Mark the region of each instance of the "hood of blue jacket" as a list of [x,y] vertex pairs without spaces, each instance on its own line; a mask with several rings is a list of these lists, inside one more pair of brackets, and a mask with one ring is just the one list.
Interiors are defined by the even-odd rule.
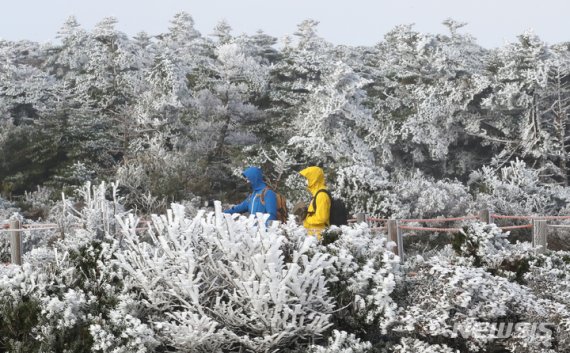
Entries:
[[266,184],[263,181],[263,176],[262,171],[260,168],[256,167],[247,167],[242,174],[248,179],[250,183],[253,190],[256,191],[265,188]]

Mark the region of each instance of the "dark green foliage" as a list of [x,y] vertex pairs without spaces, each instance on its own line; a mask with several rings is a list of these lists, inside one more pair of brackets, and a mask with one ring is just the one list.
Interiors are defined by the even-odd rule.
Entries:
[[[46,318],[42,313],[42,307],[34,292],[19,298],[7,295],[3,296],[4,300],[0,302],[0,352],[72,352],[85,353],[92,352],[93,339],[89,330],[92,321],[88,320],[78,319],[73,325],[64,327],[56,327],[57,318]],[[107,320],[109,312],[115,308],[118,302],[115,293],[97,284],[105,285],[109,284],[118,291],[122,286],[122,281],[115,275],[109,278],[103,278],[97,262],[103,260],[101,257],[103,248],[101,242],[95,241],[69,253],[70,264],[73,266],[75,275],[70,277],[66,275],[55,273],[53,283],[46,288],[48,294],[52,297],[62,300],[65,293],[70,289],[96,298],[91,305],[84,305],[79,308],[81,316],[93,315]],[[52,330],[48,337],[43,336],[34,331],[40,326],[49,326]]]
[[[0,144],[0,192],[6,195],[11,194],[21,194],[25,191],[35,189],[35,185],[41,185],[52,176],[59,163],[66,159],[64,151],[58,149],[57,145],[43,139],[45,135],[37,131],[30,127],[26,128],[16,128],[8,134],[7,138],[4,144]],[[41,147],[37,144],[38,140],[42,142]]]
[[0,301],[0,352],[37,352],[39,348],[39,342],[34,339],[34,335],[31,330],[39,321],[41,313],[41,308],[40,304],[36,299],[28,297],[23,297],[19,298],[10,298],[14,301]]
[[93,340],[89,331],[89,323],[80,323],[69,329],[67,329],[62,332],[56,332],[54,351],[59,352],[67,351],[81,353],[88,353],[92,352]]
[[[104,288],[93,284],[100,282],[101,275],[99,271],[98,261],[102,261],[101,255],[102,249],[102,243],[98,241],[92,241],[89,245],[82,247],[76,252],[70,252],[70,259],[74,265],[78,275],[72,283],[65,284],[72,288],[80,290],[86,293],[90,293],[98,297],[94,308],[88,308],[89,311],[102,314],[103,317],[107,317],[108,313],[117,303],[117,298]],[[111,278],[104,278],[103,283],[110,283],[117,291],[121,289],[122,285],[121,279],[114,275]]]
[[339,237],[342,233],[343,232],[339,229],[330,229],[330,228],[325,230],[322,234],[322,244],[326,246],[327,245],[332,243],[339,239]]
[[462,254],[462,250],[461,248],[463,244],[467,241],[467,237],[465,233],[465,231],[468,229],[464,228],[464,232],[460,232],[454,233],[453,237],[452,238],[452,247],[456,253],[456,254],[460,255]]

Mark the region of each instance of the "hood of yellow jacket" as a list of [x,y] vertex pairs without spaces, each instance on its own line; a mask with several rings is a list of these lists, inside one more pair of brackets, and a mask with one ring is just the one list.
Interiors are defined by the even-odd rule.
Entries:
[[314,195],[318,190],[326,188],[325,178],[323,170],[319,167],[311,166],[300,171],[300,174],[307,179],[308,183],[308,188],[310,192]]

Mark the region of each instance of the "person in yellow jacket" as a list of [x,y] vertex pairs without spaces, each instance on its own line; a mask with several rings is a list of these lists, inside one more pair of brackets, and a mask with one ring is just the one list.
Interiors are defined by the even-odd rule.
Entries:
[[308,188],[311,193],[313,198],[309,204],[307,211],[307,216],[305,217],[303,225],[307,230],[309,235],[316,235],[320,239],[323,230],[330,225],[330,216],[331,200],[327,192],[318,192],[321,190],[327,190],[324,173],[322,169],[316,166],[312,166],[300,171],[301,175],[306,178]]

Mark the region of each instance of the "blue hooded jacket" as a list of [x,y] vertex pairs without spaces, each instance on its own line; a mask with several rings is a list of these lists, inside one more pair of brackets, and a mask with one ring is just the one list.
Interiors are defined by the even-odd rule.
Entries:
[[268,221],[277,220],[277,201],[275,192],[269,189],[265,193],[263,198],[264,204],[262,202],[261,195],[267,186],[263,181],[263,175],[261,169],[256,167],[249,167],[244,170],[243,174],[249,181],[253,191],[244,201],[237,205],[236,205],[229,209],[224,211],[224,213],[242,213],[249,212],[250,214],[263,213],[268,213],[269,217]]

